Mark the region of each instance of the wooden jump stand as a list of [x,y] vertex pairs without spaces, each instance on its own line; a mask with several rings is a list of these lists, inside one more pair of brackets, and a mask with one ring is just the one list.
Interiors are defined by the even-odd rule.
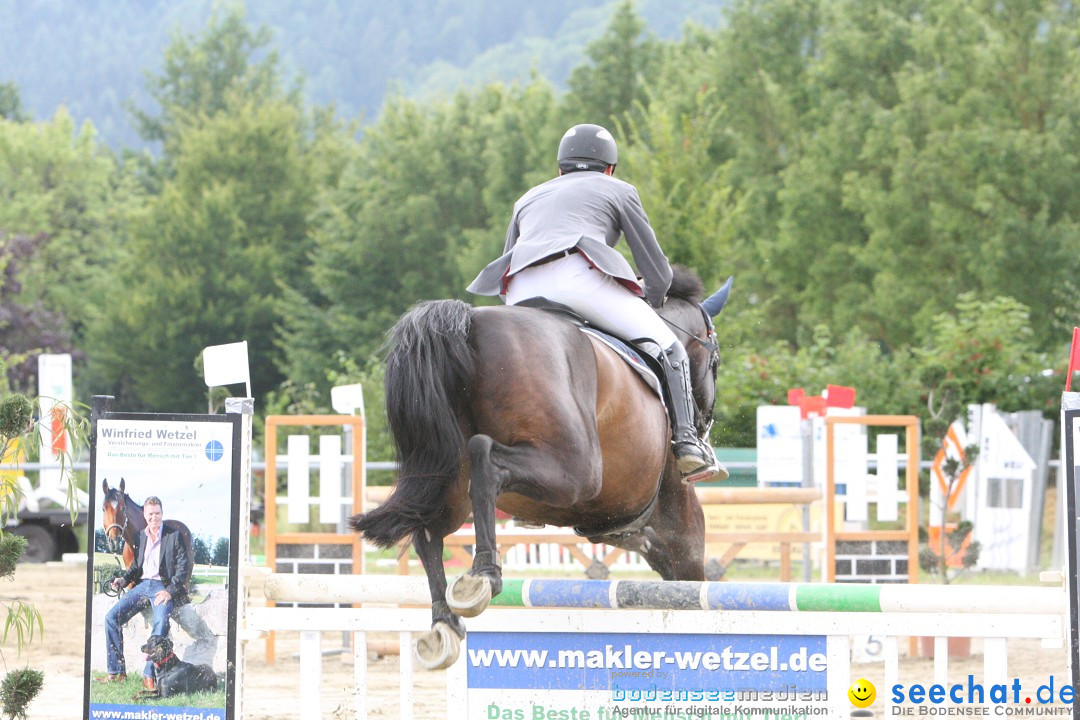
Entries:
[[[835,559],[837,541],[901,541],[907,543],[908,570],[907,583],[918,583],[918,518],[919,498],[918,494],[920,453],[919,448],[919,419],[915,416],[866,415],[862,416],[828,416],[824,418],[826,430],[826,453],[825,514],[824,533],[826,554],[825,581],[831,583],[836,581]],[[893,530],[836,531],[836,484],[835,429],[837,425],[855,425],[905,428],[905,447],[907,459],[905,473],[907,495],[906,510],[903,529]]]
[[[351,415],[303,415],[299,416],[268,416],[266,420],[265,438],[266,458],[264,507],[265,517],[265,546],[266,564],[271,572],[276,572],[278,545],[352,545],[352,574],[362,574],[366,570],[362,539],[354,533],[328,532],[278,532],[277,473],[278,427],[351,427],[353,432],[351,467],[351,506],[353,515],[364,511],[364,418]],[[266,661],[271,664],[275,662],[274,635],[271,631],[266,637]],[[345,499],[339,499],[344,505]]]

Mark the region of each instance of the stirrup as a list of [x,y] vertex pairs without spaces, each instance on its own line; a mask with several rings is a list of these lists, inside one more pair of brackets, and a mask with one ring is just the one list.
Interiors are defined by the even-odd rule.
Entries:
[[728,479],[729,475],[729,470],[721,463],[717,462],[710,466],[682,477],[681,482],[685,485],[691,485],[695,483],[708,480],[723,481]]
[[695,440],[676,441],[673,448],[677,450],[681,445],[686,452],[680,455],[676,452],[676,466],[682,476],[682,482],[687,485],[709,479],[719,475],[718,480],[725,480],[730,476],[726,468],[716,460],[714,452],[710,447],[706,452],[706,446],[701,442]]

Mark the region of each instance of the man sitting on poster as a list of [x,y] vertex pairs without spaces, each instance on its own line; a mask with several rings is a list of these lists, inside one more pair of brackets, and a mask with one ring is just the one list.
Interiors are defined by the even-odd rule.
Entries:
[[[152,635],[166,636],[169,631],[169,617],[173,607],[186,601],[187,593],[186,582],[190,575],[192,559],[179,531],[163,525],[162,500],[152,495],[145,500],[143,511],[147,526],[137,537],[131,567],[121,576],[112,581],[113,588],[117,590],[131,583],[136,583],[108,612],[105,619],[107,664],[108,674],[98,682],[122,682],[127,678],[123,645],[123,625],[148,604],[153,613]],[[147,662],[144,671],[144,686],[151,691],[156,689],[152,662]]]

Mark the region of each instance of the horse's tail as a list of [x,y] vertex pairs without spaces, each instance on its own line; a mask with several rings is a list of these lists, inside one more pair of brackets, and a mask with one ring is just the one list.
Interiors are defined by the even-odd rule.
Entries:
[[396,487],[384,503],[370,512],[352,517],[348,525],[379,547],[389,547],[425,528],[436,515],[445,509],[448,494],[460,471],[464,449],[464,441],[458,419],[475,372],[475,362],[468,340],[473,310],[462,301],[444,300],[418,303],[401,318],[390,333],[390,351],[386,361],[385,392],[386,411],[399,465]]

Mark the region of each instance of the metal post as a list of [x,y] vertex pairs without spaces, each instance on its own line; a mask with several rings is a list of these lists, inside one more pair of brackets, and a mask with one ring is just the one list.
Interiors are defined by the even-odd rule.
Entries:
[[[801,425],[803,459],[802,488],[813,488],[813,434],[811,420],[803,419]],[[811,582],[812,562],[810,543],[802,543],[802,577],[804,582]],[[804,504],[801,511],[803,532],[809,532],[811,524],[810,505]]]
[[[251,513],[251,501],[253,492],[251,459],[252,439],[252,423],[255,401],[251,398],[227,398],[225,405],[226,414],[241,414],[240,461],[240,504],[238,526],[235,530],[238,541],[237,595],[238,599],[237,614],[237,628],[246,627],[245,613],[246,603],[245,583],[246,581],[244,569],[249,564]],[[233,693],[235,700],[234,709],[235,717],[242,717],[245,659],[244,640],[240,640],[238,632],[238,645],[234,650],[235,656]]]

